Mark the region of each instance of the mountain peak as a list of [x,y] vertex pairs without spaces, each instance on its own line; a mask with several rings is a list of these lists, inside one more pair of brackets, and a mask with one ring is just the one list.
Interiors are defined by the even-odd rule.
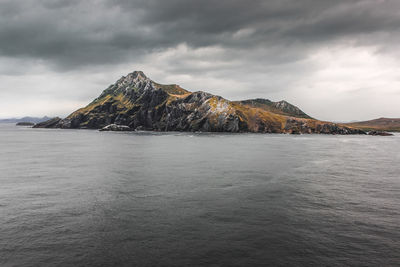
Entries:
[[124,76],[123,76],[116,82],[119,83],[129,83],[136,82],[134,83],[141,82],[149,82],[150,80],[144,73],[143,71],[134,71]]
[[138,88],[151,87],[153,82],[141,71],[135,71],[127,75],[122,77],[118,80],[116,84],[118,88],[125,88],[134,87]]
[[128,74],[127,77],[129,76],[137,78],[141,80],[145,80],[148,79],[146,75],[145,75],[143,71],[133,71],[133,72]]
[[154,90],[153,81],[148,78],[142,71],[134,71],[124,76],[119,79],[113,84],[103,91],[101,95],[93,101],[95,102],[107,95],[113,94],[115,95],[120,93],[125,94],[132,91],[137,90]]

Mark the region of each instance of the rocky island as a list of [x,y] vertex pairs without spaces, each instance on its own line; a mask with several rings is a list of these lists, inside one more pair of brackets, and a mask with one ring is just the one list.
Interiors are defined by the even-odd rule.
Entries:
[[328,122],[320,121],[309,116],[297,107],[285,101],[275,102],[265,99],[254,99],[239,101],[230,101],[222,97],[201,91],[191,92],[175,84],[163,85],[150,80],[142,71],[135,71],[121,78],[102,92],[100,96],[87,106],[76,111],[64,119],[56,118],[34,125],[38,128],[89,129],[118,130],[187,131],[220,132],[244,132],[267,133],[290,133],[294,134],[307,133],[336,134],[367,134],[362,130],[349,126]]

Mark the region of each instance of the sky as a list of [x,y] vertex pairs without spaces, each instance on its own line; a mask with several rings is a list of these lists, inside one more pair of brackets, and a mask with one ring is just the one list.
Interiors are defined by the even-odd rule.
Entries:
[[120,77],[136,70],[141,70],[154,81],[165,84],[177,84],[191,91],[203,90],[233,100],[256,98],[266,98],[274,101],[287,100],[315,118],[332,121],[348,121],[372,119],[382,117],[400,117],[400,0],[169,0],[0,0],[0,118],[31,116],[65,116],[90,102]]

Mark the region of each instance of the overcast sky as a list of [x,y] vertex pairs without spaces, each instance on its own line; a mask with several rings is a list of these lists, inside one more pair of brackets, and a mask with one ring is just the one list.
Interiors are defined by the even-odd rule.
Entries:
[[65,116],[98,96],[102,90],[122,76],[135,70],[142,70],[150,78],[160,83],[176,83],[191,91],[203,90],[233,100],[261,97],[275,101],[286,100],[296,105],[311,116],[324,120],[339,121],[362,120],[383,117],[400,117],[400,0],[170,0],[0,0],[0,118],[26,116]]

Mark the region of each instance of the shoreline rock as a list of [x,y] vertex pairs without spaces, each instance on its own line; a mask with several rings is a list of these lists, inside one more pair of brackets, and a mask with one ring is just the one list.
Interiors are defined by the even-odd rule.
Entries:
[[376,136],[394,136],[392,135],[394,134],[383,131],[371,131],[367,133],[369,134],[367,135]]
[[100,131],[132,131],[134,130],[129,127],[130,126],[122,125],[114,124],[112,124],[108,125],[99,130]]

